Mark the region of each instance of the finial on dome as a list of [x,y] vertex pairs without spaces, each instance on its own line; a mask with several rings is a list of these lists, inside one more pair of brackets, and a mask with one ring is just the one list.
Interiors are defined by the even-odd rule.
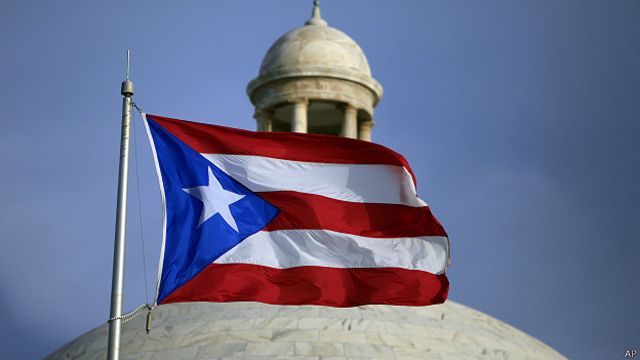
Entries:
[[306,23],[305,21],[305,25],[316,25],[327,26],[327,22],[321,18],[319,0],[314,0],[313,3],[313,9],[312,16]]

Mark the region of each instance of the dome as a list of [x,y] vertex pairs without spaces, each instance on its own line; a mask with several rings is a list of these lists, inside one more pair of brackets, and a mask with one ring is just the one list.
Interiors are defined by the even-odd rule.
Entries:
[[326,21],[320,18],[319,8],[315,6],[312,18],[306,22],[304,26],[292,30],[283,35],[270,47],[262,61],[258,77],[251,81],[246,89],[253,103],[261,103],[254,98],[262,96],[256,94],[283,79],[293,79],[304,82],[308,78],[345,81],[365,88],[372,99],[364,102],[363,108],[370,109],[377,103],[382,95],[382,86],[372,76],[368,61],[363,51],[355,41],[343,32],[328,25]]
[[272,45],[263,59],[260,70],[260,76],[279,74],[285,76],[309,75],[311,73],[317,75],[344,78],[363,78],[367,79],[371,77],[371,71],[367,60],[363,52],[356,42],[340,30],[324,25],[305,25],[305,26],[292,30],[281,37]]
[[[316,306],[277,306],[258,303],[183,303],[158,306],[154,312],[154,323],[150,334],[146,335],[144,315],[123,324],[121,359],[221,359],[226,358],[261,359],[372,359],[562,359],[563,357],[545,344],[510,326],[487,315],[451,301],[441,305],[418,307],[372,305],[353,308],[332,308]],[[104,359],[106,355],[108,325],[102,325],[67,344],[51,355],[47,359]]]

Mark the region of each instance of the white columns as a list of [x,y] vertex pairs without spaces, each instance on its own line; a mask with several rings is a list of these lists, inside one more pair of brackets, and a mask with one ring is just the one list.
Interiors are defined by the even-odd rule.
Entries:
[[357,112],[356,108],[348,104],[346,104],[341,107],[343,110],[343,119],[341,131],[341,136],[354,139],[358,137]]
[[368,120],[364,121],[359,122],[359,129],[358,138],[361,140],[367,141],[371,142],[371,136],[372,128],[374,124],[374,120]]
[[257,131],[264,131],[268,132],[272,131],[273,125],[273,111],[269,110],[259,110],[253,115],[257,122]]
[[300,100],[293,103],[293,107],[291,123],[291,131],[301,133],[307,133],[307,114],[308,102],[305,98],[305,100]]

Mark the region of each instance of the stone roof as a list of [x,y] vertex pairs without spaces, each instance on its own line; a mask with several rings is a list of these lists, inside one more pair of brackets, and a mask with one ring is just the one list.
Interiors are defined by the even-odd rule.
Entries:
[[[153,329],[148,336],[145,331],[145,318],[141,316],[123,325],[121,358],[141,360],[150,359],[221,359],[232,358],[256,360],[261,359],[331,359],[336,360],[361,359],[563,359],[561,355],[540,341],[492,317],[448,300],[445,304],[425,307],[381,306],[365,306],[353,308],[332,308],[316,306],[278,306],[255,303],[190,303],[162,305],[155,310]],[[105,324],[81,336],[50,355],[47,359],[105,359],[108,328]]]
[[247,92],[251,98],[255,91],[262,86],[282,79],[311,77],[316,78],[329,78],[350,81],[361,85],[369,89],[374,95],[377,102],[382,95],[382,87],[371,75],[371,71],[365,54],[356,42],[343,32],[327,25],[326,21],[320,18],[318,8],[314,8],[314,16],[303,26],[290,31],[279,38],[269,49],[262,62],[258,77],[250,82],[247,88]]
[[337,29],[324,25],[306,25],[284,34],[273,44],[266,54],[262,62],[259,75],[263,76],[275,72],[280,73],[310,69],[324,69],[331,76],[337,71],[354,76],[371,77],[371,71],[364,53],[356,42],[343,32]]

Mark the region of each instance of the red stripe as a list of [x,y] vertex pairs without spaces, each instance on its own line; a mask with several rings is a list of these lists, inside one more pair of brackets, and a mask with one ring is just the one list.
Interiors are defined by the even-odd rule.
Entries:
[[199,153],[251,155],[298,161],[349,164],[379,164],[403,166],[407,169],[413,178],[415,186],[415,177],[406,160],[399,154],[381,145],[363,141],[327,135],[290,133],[286,132],[256,132],[214,125],[186,121],[147,114],[147,118],[154,121]]
[[419,306],[442,303],[446,300],[448,289],[448,280],[445,274],[437,275],[421,271],[392,268],[344,269],[321,267],[302,267],[279,269],[247,264],[211,264],[191,280],[164,299],[161,304],[194,301],[228,302],[237,301],[256,301],[270,304],[289,305],[298,305],[307,304],[340,307],[349,307],[370,304],[410,305]]
[[416,207],[394,204],[360,203],[350,202],[333,199],[317,195],[294,192],[266,192],[258,194],[264,199],[281,210],[278,215],[264,230],[269,231],[295,229],[322,229],[355,235],[380,238],[391,237],[446,236],[445,230],[432,214],[428,207]]

